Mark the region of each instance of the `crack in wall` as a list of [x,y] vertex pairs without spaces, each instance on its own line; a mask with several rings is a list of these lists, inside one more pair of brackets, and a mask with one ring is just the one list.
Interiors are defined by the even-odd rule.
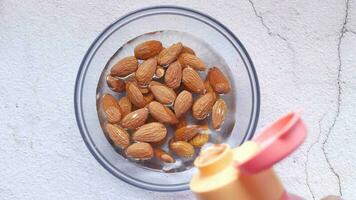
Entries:
[[305,170],[304,168],[306,175],[306,182],[308,189],[312,196],[313,200],[315,200],[315,196],[313,192],[310,184],[309,181],[308,165],[309,161],[309,154],[311,150],[316,144],[320,142],[321,133],[322,133],[321,127],[321,123],[326,115],[326,113],[325,112],[318,122],[319,128],[319,132],[317,138],[309,147],[307,151],[305,166]]
[[293,76],[297,79],[298,79],[298,77],[295,72],[294,70],[296,63],[296,54],[294,49],[290,43],[287,38],[278,33],[272,31],[270,27],[266,24],[264,19],[262,15],[258,13],[258,12],[255,6],[253,1],[252,0],[248,0],[249,4],[250,3],[255,15],[260,21],[262,25],[267,31],[267,33],[269,36],[276,37],[285,42],[288,48],[292,54],[293,67],[291,71]]
[[340,109],[342,100],[341,97],[342,93],[341,78],[342,67],[341,50],[341,46],[342,40],[345,34],[348,30],[347,31],[346,25],[348,20],[349,8],[349,0],[346,0],[345,13],[345,14],[342,26],[340,30],[340,34],[338,38],[337,50],[338,54],[338,61],[337,82],[337,86],[338,90],[337,97],[336,113],[326,135],[326,139],[323,141],[322,146],[322,150],[326,161],[331,171],[335,176],[337,179],[338,185],[339,195],[342,196],[342,191],[340,175],[337,173],[335,169],[331,163],[326,151],[325,148],[326,145],[333,129],[334,128],[338,118],[340,114]]

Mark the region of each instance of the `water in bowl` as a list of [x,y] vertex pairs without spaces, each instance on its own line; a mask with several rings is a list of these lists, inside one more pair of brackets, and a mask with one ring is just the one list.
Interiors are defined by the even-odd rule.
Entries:
[[[104,128],[106,121],[99,113],[99,101],[101,96],[106,93],[109,93],[113,95],[118,99],[127,94],[114,92],[107,86],[106,78],[110,71],[111,67],[117,62],[124,57],[133,55],[135,46],[147,40],[160,40],[165,48],[174,43],[181,42],[194,50],[197,56],[202,59],[208,68],[215,66],[219,67],[222,72],[229,78],[232,89],[230,93],[219,96],[226,102],[228,109],[228,113],[223,124],[219,130],[212,129],[210,116],[207,117],[209,125],[209,129],[210,135],[209,142],[202,147],[202,150],[212,144],[222,143],[226,141],[230,135],[235,125],[235,120],[234,118],[236,110],[235,104],[236,98],[236,92],[232,74],[224,59],[205,42],[194,36],[183,32],[164,30],[144,34],[132,39],[118,49],[108,61],[101,74],[97,88],[97,107],[100,123],[104,133],[97,133],[100,134],[105,134]],[[168,145],[169,138],[172,138],[174,132],[170,125],[166,125],[168,132],[166,141],[162,148],[171,154],[175,158],[176,162],[171,164],[163,162],[155,158],[149,159],[151,160],[139,161],[133,160],[126,157],[125,151],[115,146],[107,135],[108,141],[119,155],[127,158],[127,161],[144,168],[161,172],[170,173],[179,172],[187,170],[193,166],[193,162],[199,153],[201,149],[195,149],[196,151],[195,155],[189,158],[182,158],[177,156],[169,150]],[[191,117],[191,113],[187,113],[187,120],[189,124],[205,123],[196,120]],[[204,81],[207,71],[199,73]],[[196,95],[194,95],[194,99],[196,99]]]

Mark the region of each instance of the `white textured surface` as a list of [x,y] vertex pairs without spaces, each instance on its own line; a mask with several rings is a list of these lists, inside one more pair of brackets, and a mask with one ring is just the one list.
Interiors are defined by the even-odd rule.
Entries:
[[327,194],[341,194],[346,199],[355,199],[356,177],[356,56],[356,0],[333,0],[273,1],[252,0],[232,1],[173,1],[107,1],[31,0],[23,1],[1,0],[0,5],[0,185],[0,199],[156,199],[193,199],[189,191],[171,194],[144,191],[133,187],[115,178],[99,165],[83,143],[75,122],[73,106],[73,90],[77,71],[83,55],[93,40],[106,26],[125,13],[141,7],[162,4],[176,4],[200,10],[216,18],[232,30],[244,44],[253,60],[260,80],[262,100],[259,128],[289,110],[302,109],[304,118],[309,127],[309,137],[303,146],[293,155],[278,165],[277,170],[289,190],[308,199],[318,199]]

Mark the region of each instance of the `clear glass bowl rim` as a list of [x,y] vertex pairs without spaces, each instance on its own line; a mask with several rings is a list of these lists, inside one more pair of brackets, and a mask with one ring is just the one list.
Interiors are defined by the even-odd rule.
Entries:
[[260,110],[260,91],[258,79],[253,63],[246,49],[237,37],[224,25],[210,16],[199,11],[184,7],[169,5],[163,6],[155,6],[147,7],[135,10],[124,15],[105,28],[94,40],[86,52],[83,58],[78,71],[75,84],[74,93],[74,107],[77,124],[84,142],[91,153],[102,166],[113,175],[123,181],[137,187],[144,189],[153,191],[166,192],[184,191],[189,189],[189,183],[173,185],[166,187],[156,186],[128,177],[120,171],[116,171],[110,167],[110,164],[105,161],[99,156],[100,152],[95,149],[95,146],[90,137],[83,119],[81,98],[82,92],[82,76],[88,66],[85,63],[95,45],[110,28],[133,15],[150,10],[157,10],[172,9],[176,12],[183,11],[192,13],[214,23],[229,34],[239,45],[243,52],[239,52],[239,54],[243,53],[245,55],[250,67],[247,71],[249,72],[250,80],[253,79],[255,84],[252,88],[255,90],[251,93],[255,94],[254,98],[256,98],[256,104],[252,104],[255,108],[251,116],[249,128],[250,130],[244,136],[243,141],[250,140],[254,135],[258,122]]

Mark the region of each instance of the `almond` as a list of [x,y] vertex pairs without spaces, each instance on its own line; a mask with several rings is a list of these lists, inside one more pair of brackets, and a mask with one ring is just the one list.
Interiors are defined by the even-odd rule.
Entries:
[[150,58],[142,63],[138,68],[135,74],[135,77],[139,85],[143,86],[148,85],[154,75],[156,71],[157,63],[157,59],[155,58]]
[[167,136],[161,140],[157,142],[150,142],[150,144],[154,147],[159,147],[163,145],[166,141],[167,140]]
[[175,141],[170,144],[170,147],[173,152],[179,156],[184,157],[190,157],[194,155],[195,153],[194,147],[189,143],[184,141]]
[[177,141],[187,141],[193,138],[199,131],[200,126],[198,125],[188,125],[186,126],[185,126],[176,130],[174,134],[174,140]]
[[183,70],[182,81],[184,85],[189,91],[200,94],[204,94],[205,90],[204,84],[202,79],[201,79],[199,75],[194,69],[190,68],[184,68]]
[[219,129],[223,123],[225,119],[227,111],[227,107],[225,101],[222,99],[218,99],[215,103],[212,109],[212,125],[214,129]]
[[211,85],[216,92],[220,94],[224,94],[228,93],[231,89],[231,87],[230,83],[226,77],[217,67],[214,67],[210,69],[207,76]]
[[104,94],[101,98],[100,103],[101,101],[101,109],[108,122],[113,123],[118,123],[121,119],[122,116],[120,108],[116,101],[115,97],[110,94]]
[[108,108],[104,111],[108,122],[113,123],[118,123],[121,119],[122,115],[121,117],[121,111],[119,107],[117,106],[115,107],[110,107]]
[[146,94],[150,91],[149,90],[147,86],[143,86],[139,85],[136,79],[135,75],[131,75],[133,76],[128,76],[130,77],[126,78],[125,82],[126,80],[126,84],[129,82],[134,84],[138,87],[142,94]]
[[206,92],[213,93],[214,95],[215,100],[219,98],[219,93],[218,95],[212,87],[207,77],[206,78],[204,82],[204,84],[206,91]]
[[106,124],[105,128],[110,138],[116,146],[120,147],[121,148],[125,148],[129,146],[130,145],[129,134],[124,129],[119,126],[115,124]]
[[138,107],[139,108],[141,108],[145,106],[145,101],[143,95],[137,86],[133,83],[130,82],[126,84],[126,88],[127,96],[132,104]]
[[128,98],[128,97],[125,96],[121,98],[120,99],[118,102],[118,104],[122,112],[122,117],[124,117],[132,111],[132,105]]
[[182,68],[179,62],[177,61],[169,65],[169,67],[167,68],[164,80],[166,85],[169,87],[174,89],[179,87],[181,83],[182,75]]
[[159,54],[163,47],[161,42],[156,40],[150,40],[145,42],[144,42],[136,46],[134,50],[135,57],[138,59],[146,60],[147,59],[155,56]]
[[179,43],[174,44],[167,48],[161,51],[158,56],[158,63],[161,65],[166,65],[171,63],[175,61],[178,57],[183,48],[183,47],[182,43],[178,42]]
[[154,97],[152,93],[149,93],[144,95],[145,104],[146,106],[155,99],[154,98]]
[[184,53],[179,56],[179,61],[183,68],[190,67],[196,70],[203,71],[206,69],[206,66],[202,60],[196,56],[192,54],[186,53]]
[[153,117],[157,120],[162,123],[165,123],[174,124],[179,122],[171,110],[160,103],[156,101],[152,101],[148,106],[149,111],[152,117]]
[[176,96],[175,92],[170,88],[164,85],[152,84],[152,81],[149,87],[149,88],[154,96],[156,100],[163,104],[172,104],[174,101],[176,97]]
[[183,45],[183,50],[182,48],[181,54],[185,53],[189,53],[190,54],[195,55],[195,54],[194,50],[187,46]]
[[206,118],[211,111],[215,101],[213,93],[206,93],[206,94],[198,98],[194,103],[192,109],[192,113],[194,118],[200,120],[202,120]]
[[128,114],[123,118],[121,122],[121,126],[124,128],[132,129],[136,129],[138,127],[143,125],[147,119],[149,113],[147,108],[142,108]]
[[191,107],[193,102],[193,97],[191,93],[185,90],[184,90],[180,93],[179,93],[174,103],[174,110],[177,118],[178,118],[188,111]]
[[165,69],[163,67],[159,66],[157,66],[155,74],[155,78],[159,79],[163,77],[165,74]]
[[112,67],[111,71],[111,75],[113,76],[117,76],[121,77],[126,76],[136,71],[137,69],[138,63],[137,59],[133,56],[129,56],[124,58],[119,61]]
[[196,134],[198,135],[194,136],[194,138],[193,138],[188,142],[191,144],[195,147],[201,147],[208,142],[209,138],[209,134]]
[[153,149],[149,143],[139,142],[141,143],[134,143],[129,146],[126,150],[126,155],[130,158],[136,159],[139,160],[145,160],[150,159],[152,158],[154,153],[153,154]]
[[110,75],[108,75],[107,78],[107,83],[111,90],[115,92],[121,92],[125,91],[125,82],[123,80],[119,79],[116,78]]
[[154,148],[154,156],[158,159],[164,162],[169,163],[174,163],[175,161],[175,159],[170,155],[166,152],[160,148]]
[[162,124],[157,122],[153,122],[140,126],[133,135],[133,140],[140,142],[156,142],[160,141],[165,138],[167,134],[167,130],[165,126]]

